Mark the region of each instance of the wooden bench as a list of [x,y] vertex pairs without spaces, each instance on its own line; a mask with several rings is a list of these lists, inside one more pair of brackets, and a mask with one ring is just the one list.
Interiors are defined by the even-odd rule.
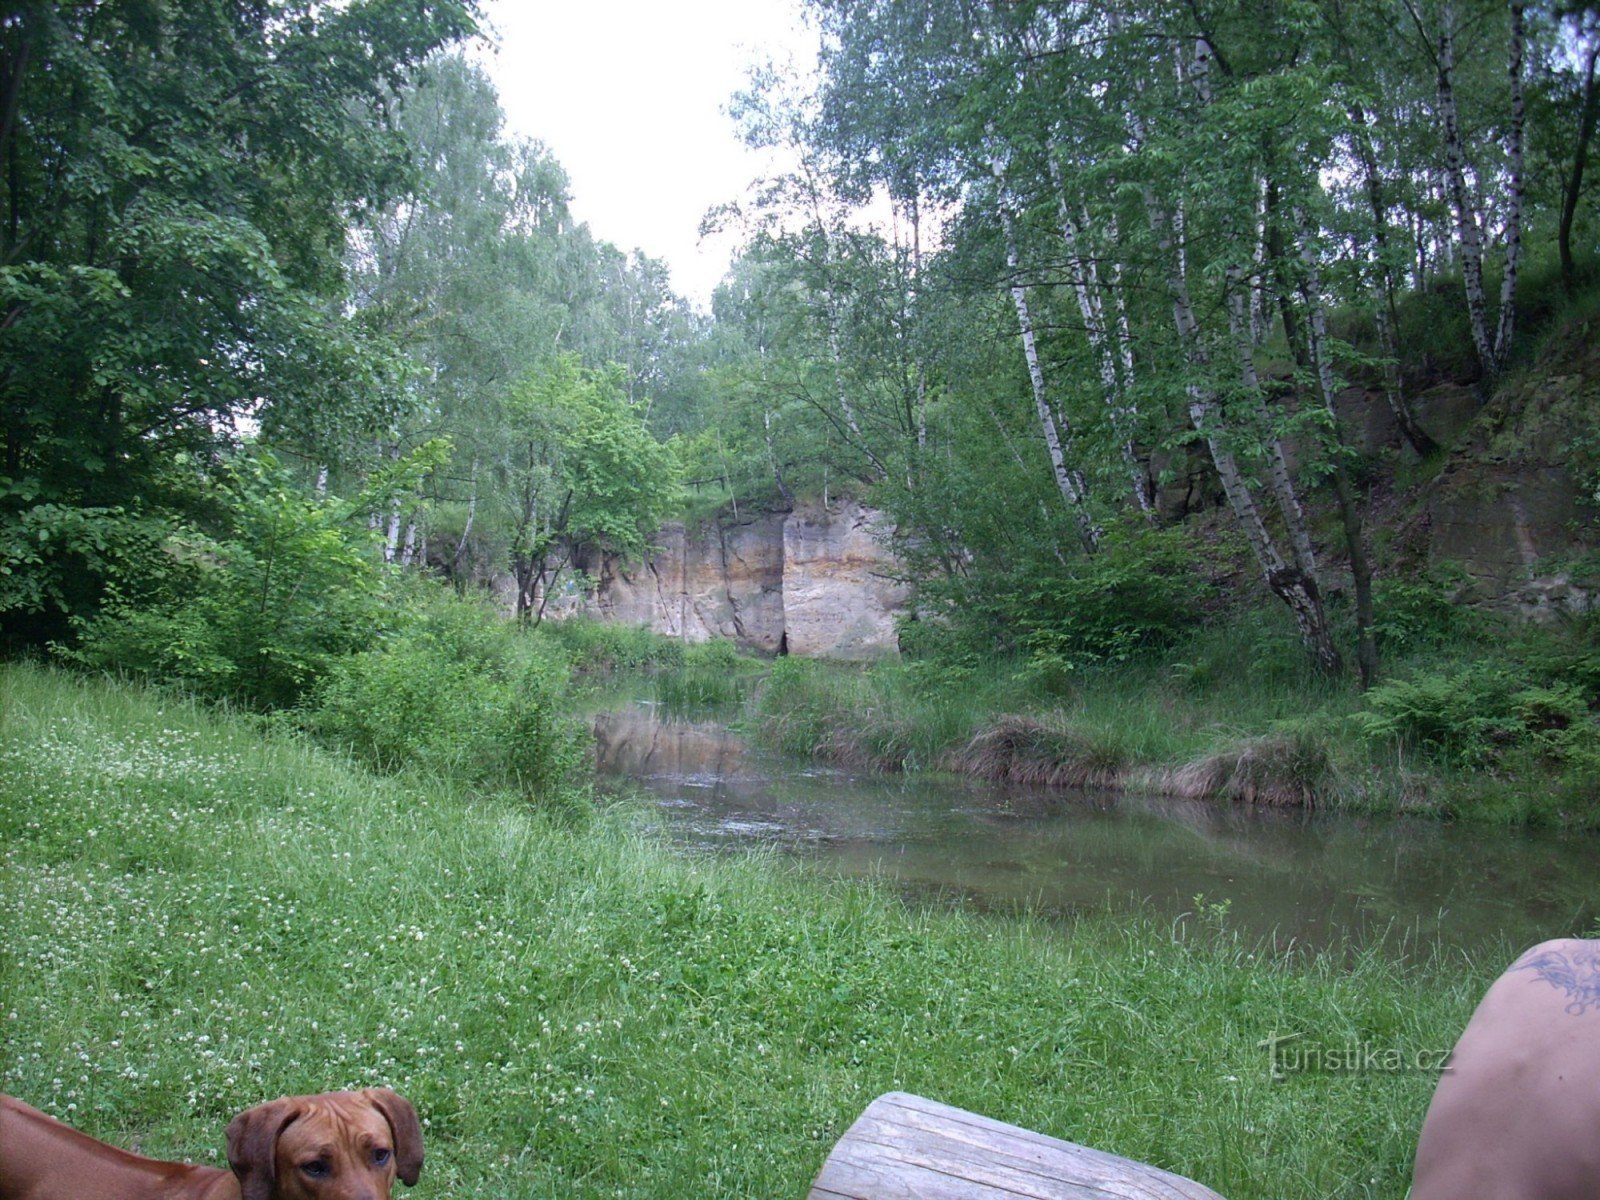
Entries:
[[909,1094],[895,1092],[878,1097],[835,1145],[809,1192],[809,1200],[1149,1200],[1223,1200],[1217,1193],[1188,1179],[1136,1161],[1050,1137]]

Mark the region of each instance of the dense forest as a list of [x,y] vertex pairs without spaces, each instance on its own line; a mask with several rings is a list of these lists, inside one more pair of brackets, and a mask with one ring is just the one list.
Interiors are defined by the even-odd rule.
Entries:
[[[1416,412],[1416,396],[1443,379],[1467,384],[1485,412],[1551,339],[1592,311],[1596,215],[1587,163],[1596,120],[1600,14],[1581,4],[1359,2],[1240,5],[879,3],[818,0],[807,9],[819,49],[814,72],[757,68],[729,111],[750,143],[783,149],[790,167],[705,217],[745,241],[707,313],[672,292],[665,263],[599,241],[571,214],[570,181],[543,145],[507,135],[494,89],[465,46],[480,15],[471,4],[23,4],[4,23],[0,149],[4,166],[0,623],[8,647],[164,677],[251,705],[291,706],[321,693],[341,659],[404,627],[406,576],[445,579],[465,594],[502,580],[526,624],[591,584],[578,567],[646,554],[666,518],[710,521],[846,494],[885,512],[914,598],[901,647],[950,674],[1002,659],[1057,692],[1089,668],[1159,657],[1197,629],[1270,608],[1292,623],[1310,673],[1376,684],[1390,657],[1457,635],[1460,587],[1393,533],[1399,480],[1438,471],[1451,453]],[[1584,725],[1595,680],[1537,670],[1473,685],[1518,731]],[[1600,438],[1580,397],[1561,451],[1577,488],[1594,490]],[[1397,434],[1376,452],[1353,432],[1346,395],[1379,402]],[[1391,731],[1419,721],[1416,690],[1388,698]]]

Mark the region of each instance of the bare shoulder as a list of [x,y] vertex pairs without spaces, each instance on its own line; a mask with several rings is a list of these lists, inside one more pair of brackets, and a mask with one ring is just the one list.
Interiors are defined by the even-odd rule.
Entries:
[[1564,938],[1546,941],[1531,948],[1518,958],[1507,971],[1505,979],[1518,978],[1542,982],[1565,995],[1567,1011],[1576,1016],[1592,1010],[1600,1011],[1600,940]]

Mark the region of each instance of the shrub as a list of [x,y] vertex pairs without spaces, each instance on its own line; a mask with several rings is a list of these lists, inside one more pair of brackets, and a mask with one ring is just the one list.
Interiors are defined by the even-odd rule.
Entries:
[[1367,710],[1354,715],[1363,735],[1374,740],[1397,739],[1443,761],[1466,766],[1481,765],[1495,753],[1496,746],[1508,744],[1519,732],[1519,723],[1511,710],[1511,697],[1517,690],[1517,680],[1507,671],[1479,662],[1450,672],[1426,673],[1403,679],[1387,680],[1366,694]]
[[128,604],[159,593],[182,569],[166,551],[171,523],[157,515],[135,513],[120,507],[83,508],[56,504],[35,504],[19,511],[0,510],[0,633],[8,641],[37,645],[48,639],[67,636],[69,619],[88,620],[107,597]]
[[1442,570],[1430,573],[1419,580],[1387,578],[1378,580],[1373,584],[1375,617],[1373,631],[1380,650],[1386,654],[1401,654],[1445,645],[1473,634],[1483,621],[1480,615],[1463,608],[1454,598],[1462,586],[1461,573]]
[[556,797],[575,786],[587,744],[581,726],[563,713],[569,667],[565,654],[538,630],[521,629],[473,601],[442,597],[421,605],[419,619],[377,647],[338,662],[302,719],[317,736],[347,747],[365,760],[388,770],[406,767],[542,797]]
[[1065,673],[1090,662],[1123,662],[1169,646],[1202,619],[1205,587],[1182,529],[1137,529],[1128,534],[1107,535],[1098,554],[1074,563],[1069,571],[1046,571],[1015,582],[1008,603],[1015,607],[1011,618],[1021,633],[1021,643],[1043,670]]
[[1600,741],[1584,690],[1569,682],[1534,683],[1525,673],[1484,661],[1453,670],[1387,681],[1366,694],[1367,711],[1354,714],[1359,728],[1370,739],[1397,738],[1448,764],[1467,767],[1486,765],[1513,747],[1529,748],[1540,756],[1561,761],[1576,761],[1592,755]]
[[112,603],[97,615],[78,621],[79,645],[60,651],[77,664],[178,683],[198,693],[261,708],[290,707],[307,694],[335,661],[370,644],[400,621],[392,595],[394,576],[374,552],[374,537],[350,502],[301,494],[269,455],[230,463],[224,507],[216,534],[180,530],[167,539],[166,554],[177,563],[158,594]]

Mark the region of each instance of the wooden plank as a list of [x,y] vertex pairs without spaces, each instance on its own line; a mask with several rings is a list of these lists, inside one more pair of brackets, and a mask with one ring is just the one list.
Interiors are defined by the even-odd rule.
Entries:
[[1217,1194],[1193,1181],[1149,1165],[1030,1131],[907,1093],[889,1093],[876,1099],[836,1144],[813,1185],[808,1200],[1223,1200]]

